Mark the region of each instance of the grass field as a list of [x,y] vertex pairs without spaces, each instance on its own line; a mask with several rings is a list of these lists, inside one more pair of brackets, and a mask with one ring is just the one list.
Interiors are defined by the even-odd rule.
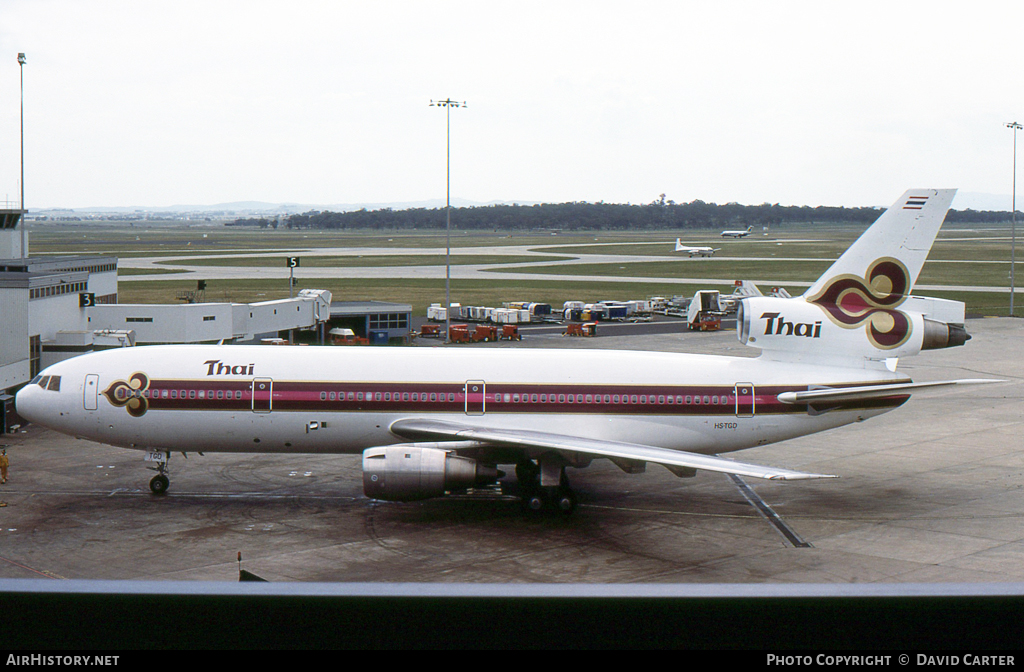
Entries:
[[[731,283],[664,284],[650,278],[755,279],[767,284],[814,281],[866,227],[852,224],[825,226],[778,225],[765,236],[758,232],[748,239],[722,240],[717,230],[641,232],[535,232],[524,234],[452,231],[453,264],[502,264],[502,270],[522,273],[521,280],[452,280],[452,300],[471,305],[500,305],[504,301],[533,300],[559,306],[566,300],[626,299],[693,294],[698,288],[731,292]],[[114,223],[31,224],[30,239],[32,254],[105,254],[127,259],[151,256],[168,257],[166,274],[180,273],[175,265],[283,268],[283,256],[301,256],[303,268],[391,267],[444,265],[445,232],[371,231],[320,232],[226,228],[216,223],[189,224],[156,222]],[[1009,226],[947,227],[940,234],[918,282],[927,285],[1009,287]],[[444,280],[394,278],[378,279],[323,278],[300,281],[299,287],[331,289],[336,300],[375,299],[412,304],[415,314],[424,315],[428,305],[444,300]],[[177,292],[195,288],[195,281],[184,274],[180,279],[145,280],[160,270],[122,268],[118,299],[123,303],[174,303]],[[207,284],[207,301],[249,302],[289,296],[286,280],[211,280]],[[928,295],[965,301],[971,313],[1006,315],[1008,311],[1009,293],[960,291],[927,291]],[[584,263],[523,268],[524,262],[565,260],[592,255],[634,256],[623,263]],[[330,248],[391,248],[425,253],[331,256],[317,252]],[[677,236],[687,244],[721,248],[714,258],[691,258],[673,251]],[[536,255],[475,253],[472,247],[524,246]],[[633,278],[633,282],[573,281],[574,276]],[[203,254],[233,255],[222,259],[190,259]],[[530,278],[539,273],[565,276],[557,280]],[[678,257],[672,261],[642,261],[643,257]],[[1024,298],[1018,294],[1017,314],[1024,314]],[[253,257],[253,253],[279,252],[281,256]],[[790,287],[794,295],[803,289]]]

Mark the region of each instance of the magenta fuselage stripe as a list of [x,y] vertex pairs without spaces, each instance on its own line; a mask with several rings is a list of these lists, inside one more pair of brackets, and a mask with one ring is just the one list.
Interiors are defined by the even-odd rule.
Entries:
[[[486,413],[575,413],[579,414],[733,416],[738,413],[734,386],[662,386],[523,384],[489,383],[485,385],[484,404]],[[303,382],[272,381],[272,411],[431,413],[462,413],[466,411],[465,385],[457,383],[399,383]],[[253,411],[252,381],[152,380],[144,393],[149,410],[228,411]],[[754,386],[754,411],[756,415],[806,413],[808,404],[782,404],[776,397],[782,392],[807,390],[807,386]],[[826,405],[831,408],[895,408],[910,398],[906,393],[871,400]],[[750,398],[741,396],[738,412],[742,415],[750,413]],[[480,409],[480,393],[470,393],[470,412]],[[264,391],[256,397],[257,410],[268,401]]]

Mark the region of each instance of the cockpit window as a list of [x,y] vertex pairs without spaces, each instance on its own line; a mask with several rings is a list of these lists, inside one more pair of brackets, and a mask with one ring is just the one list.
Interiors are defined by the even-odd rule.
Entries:
[[42,376],[38,375],[37,375],[28,383],[31,384],[38,384]]
[[61,376],[50,376],[49,382],[46,388],[49,391],[60,391]]
[[39,386],[43,388],[45,390],[47,386],[49,381],[50,376],[40,376],[38,382]]

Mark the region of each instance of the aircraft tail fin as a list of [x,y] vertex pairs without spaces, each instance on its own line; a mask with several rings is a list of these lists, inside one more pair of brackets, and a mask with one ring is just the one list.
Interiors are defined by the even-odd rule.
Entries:
[[860,280],[876,293],[909,295],[923,265],[955,194],[955,189],[934,190],[912,189],[906,192],[869,227],[833,265],[805,292],[804,297],[810,301],[825,294],[828,288],[842,285],[837,280],[849,276]]

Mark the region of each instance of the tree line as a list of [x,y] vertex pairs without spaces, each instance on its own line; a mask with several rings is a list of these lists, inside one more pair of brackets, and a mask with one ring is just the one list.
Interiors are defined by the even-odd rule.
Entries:
[[[644,205],[578,202],[528,205],[496,205],[453,208],[451,214],[452,229],[508,231],[545,230],[635,230],[702,229],[723,227],[772,226],[787,223],[872,223],[885,209],[876,207],[784,206],[766,203],[754,206],[731,203],[720,205],[696,200],[689,203],[677,204],[662,195],[659,200]],[[239,219],[226,225],[271,228],[330,230],[361,229],[444,229],[446,225],[446,208],[432,208],[360,210],[346,212],[314,211],[292,215],[281,220],[261,218]],[[998,223],[1010,221],[1012,213],[996,211],[968,211],[950,210],[945,221],[961,223]]]

